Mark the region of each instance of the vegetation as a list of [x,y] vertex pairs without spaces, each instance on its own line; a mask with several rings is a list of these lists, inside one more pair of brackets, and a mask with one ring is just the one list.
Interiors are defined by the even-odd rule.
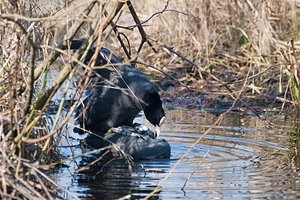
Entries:
[[[81,62],[87,50],[94,42],[99,48],[105,45],[124,58],[124,62],[131,62],[146,72],[161,78],[168,78],[176,84],[178,90],[183,89],[206,94],[220,94],[243,99],[260,97],[273,99],[282,103],[282,107],[292,105],[297,112],[300,99],[299,94],[300,74],[298,64],[300,44],[298,40],[300,35],[298,26],[299,6],[296,1],[269,0],[265,1],[205,1],[184,0],[172,1],[133,1],[133,7],[129,6],[130,1],[61,1],[3,0],[0,5],[0,118],[1,184],[0,193],[1,199],[22,197],[29,198],[51,199],[63,189],[54,183],[45,173],[50,163],[62,161],[55,155],[55,148],[63,134],[61,130],[69,120],[88,84],[89,78],[83,79],[89,75],[94,62],[85,65]],[[48,123],[46,110],[51,99],[64,83],[65,87],[57,113],[53,123]],[[72,95],[67,114],[61,113],[71,80],[76,74],[80,74],[79,81],[81,86]],[[83,38],[87,39],[80,49],[75,52],[70,51],[70,39]],[[48,73],[54,70],[59,70],[56,80],[49,82]],[[84,66],[85,72],[78,73],[78,65]]]

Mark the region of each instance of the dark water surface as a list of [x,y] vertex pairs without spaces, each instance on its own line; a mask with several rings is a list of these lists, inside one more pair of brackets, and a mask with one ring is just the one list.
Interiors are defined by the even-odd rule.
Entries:
[[[270,113],[265,114],[269,123],[264,122],[256,117],[237,113],[230,113],[225,116],[222,121],[207,134],[203,135],[205,131],[213,125],[218,117],[211,113],[198,110],[166,110],[167,119],[162,128],[161,136],[170,142],[172,153],[170,159],[151,160],[135,162],[132,173],[128,168],[128,163],[121,160],[102,160],[88,170],[78,172],[74,171],[80,169],[99,157],[95,156],[80,156],[66,161],[64,166],[56,168],[52,175],[55,182],[67,189],[80,199],[115,199],[130,195],[132,199],[141,199],[145,197],[158,187],[159,191],[149,199],[300,199],[300,174],[290,156],[295,152],[292,141],[292,134],[295,130],[293,121],[287,117]],[[59,149],[63,159],[82,154],[90,149],[82,149],[79,144],[79,136],[73,132],[74,118],[66,128]],[[199,137],[203,137],[200,141],[180,163],[174,168],[179,159],[183,156]],[[55,95],[53,99],[60,99],[63,95],[63,89]],[[60,195],[67,199],[74,199],[67,192]],[[137,121],[151,127],[141,116]],[[162,173],[144,171],[150,169],[161,169]],[[55,80],[58,73],[51,72],[51,77]],[[75,92],[71,85],[70,91]],[[67,94],[66,99],[72,98]],[[170,176],[164,181],[166,176]],[[170,174],[168,172],[175,170]]]
[[[58,168],[53,175],[56,182],[67,189],[81,199],[116,199],[128,195],[133,199],[139,199],[148,195],[159,185],[159,191],[150,199],[296,199],[300,198],[300,176],[289,156],[293,150],[290,141],[291,137],[289,133],[294,131],[293,122],[279,115],[269,114],[268,119],[276,125],[274,127],[252,116],[231,113],[226,115],[219,125],[206,135],[202,134],[216,121],[217,116],[204,111],[194,110],[166,110],[167,120],[162,128],[161,136],[169,141],[172,149],[171,159],[152,160],[136,162],[133,168],[133,172],[128,171],[128,163],[118,160],[114,160],[107,164],[107,160],[100,165],[93,167],[89,170],[80,172],[73,172],[98,157],[89,156],[75,158],[65,163],[68,167]],[[78,145],[78,136],[72,132],[71,125],[61,143],[60,152],[65,157],[82,154],[82,150]],[[180,158],[199,137],[203,137],[200,141],[174,170],[167,180],[162,182]],[[152,172],[145,172],[144,169],[157,169],[163,169],[164,173]],[[73,199],[67,194],[62,194],[66,199]],[[139,122],[147,123],[140,117]]]

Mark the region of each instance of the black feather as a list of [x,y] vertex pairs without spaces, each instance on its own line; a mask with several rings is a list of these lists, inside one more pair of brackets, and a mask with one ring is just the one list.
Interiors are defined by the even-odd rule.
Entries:
[[[134,119],[141,110],[143,110],[148,121],[154,125],[159,125],[161,118],[165,116],[160,97],[154,85],[136,68],[130,65],[123,65],[119,59],[106,48],[101,48],[96,62],[96,66],[108,66],[104,68],[95,69],[94,73],[99,75],[98,80],[92,92],[77,109],[76,116],[82,128],[99,133],[106,133],[110,128],[124,125],[132,125]],[[91,48],[86,56],[84,63],[88,63],[95,52],[95,48]]]

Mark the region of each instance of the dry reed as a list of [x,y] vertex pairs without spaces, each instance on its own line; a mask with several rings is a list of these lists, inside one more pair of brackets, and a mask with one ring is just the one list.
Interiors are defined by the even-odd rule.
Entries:
[[[120,56],[126,56],[115,34],[108,26],[112,20],[117,24],[117,31],[122,32],[120,36],[124,43],[131,51],[131,62],[137,59],[137,63],[145,63],[151,67],[143,70],[163,77],[167,73],[172,77],[182,81],[183,85],[196,89],[208,90],[209,86],[217,87],[218,91],[222,91],[224,84],[231,84],[230,96],[242,88],[248,88],[252,94],[264,94],[272,87],[277,87],[282,93],[286,89],[292,91],[293,95],[291,101],[297,108],[299,104],[299,78],[298,61],[300,45],[299,40],[299,2],[290,0],[284,1],[277,0],[257,1],[249,0],[243,1],[171,0],[137,1],[132,2],[145,32],[136,29],[140,26],[127,7],[122,5],[126,2],[105,1],[101,3],[93,1],[56,1],[56,3],[46,1],[4,0],[0,5],[0,114],[0,143],[1,159],[0,180],[1,184],[0,193],[1,198],[53,199],[64,189],[55,184],[41,169],[46,170],[40,165],[55,161],[46,159],[46,155],[51,153],[63,133],[60,131],[71,116],[83,91],[79,89],[77,94],[73,94],[74,100],[68,113],[63,120],[49,124],[45,112],[46,106],[64,82],[71,81],[86,51],[98,38],[97,45],[109,47]],[[68,50],[69,41],[74,38],[88,38],[80,50],[73,53]],[[55,82],[47,83],[47,72],[58,69],[53,64],[59,56],[62,60],[59,73]],[[250,68],[249,83],[243,81]],[[139,52],[142,37],[147,40]],[[62,116],[60,107],[57,116]],[[281,102],[289,102],[284,98]]]
[[[213,74],[224,82],[234,85],[234,87],[241,88],[241,84],[249,67],[253,66],[251,83],[248,88],[262,87],[261,91],[250,90],[255,94],[265,94],[270,92],[270,87],[278,87],[282,93],[287,86],[288,80],[285,75],[289,70],[291,79],[298,80],[298,57],[300,46],[299,40],[298,19],[300,13],[298,1],[248,1],[198,1],[190,0],[166,1],[158,0],[154,1],[143,1],[143,3],[137,3],[137,10],[143,24],[150,39],[157,42],[153,42],[160,53],[155,53],[149,48],[144,48],[140,55],[141,59],[150,64],[169,73],[175,74],[187,83],[193,81],[190,87],[205,90],[207,85],[213,84],[210,78],[204,78],[204,81],[198,82],[202,78],[202,70],[180,58],[164,48],[164,43],[198,65],[209,70]],[[140,38],[136,31],[122,30],[130,38],[131,46],[137,48]],[[119,25],[129,26],[134,24],[128,16],[120,19]],[[290,44],[292,39],[294,43],[294,47]],[[113,46],[118,47],[117,41]],[[293,47],[296,52],[293,56]]]

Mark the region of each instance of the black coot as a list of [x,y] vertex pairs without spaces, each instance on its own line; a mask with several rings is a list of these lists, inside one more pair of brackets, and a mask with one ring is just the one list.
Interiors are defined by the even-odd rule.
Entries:
[[[96,133],[98,135],[91,135],[87,138],[87,142],[94,147],[97,148],[107,145],[107,141],[117,144],[126,153],[137,159],[162,158],[166,158],[170,157],[170,147],[166,140],[158,138],[159,132],[159,128],[165,120],[165,115],[161,100],[154,85],[136,68],[130,65],[123,65],[119,59],[106,48],[101,48],[95,66],[103,66],[94,70],[95,77],[97,75],[96,82],[91,93],[77,109],[76,116],[81,127],[82,128]],[[146,134],[141,137],[136,137],[137,131],[132,131],[132,134],[127,135],[115,133],[107,133],[108,130],[114,127],[125,126],[132,127],[134,118],[138,115],[138,113],[143,110],[147,120],[157,128],[154,137]],[[91,47],[84,61],[85,65],[89,62],[96,49]],[[79,133],[83,133],[80,129],[74,130]]]
[[[138,113],[143,110],[148,121],[158,128],[157,134],[159,134],[159,128],[164,121],[165,115],[159,95],[154,85],[136,68],[130,65],[123,65],[119,59],[107,49],[101,48],[96,62],[97,66],[103,66],[113,60],[113,65],[96,69],[95,72],[99,76],[92,92],[77,109],[76,116],[82,128],[95,132],[106,133],[110,128],[125,125],[131,126]],[[92,48],[89,52],[84,62],[87,63],[94,52],[95,48]]]

